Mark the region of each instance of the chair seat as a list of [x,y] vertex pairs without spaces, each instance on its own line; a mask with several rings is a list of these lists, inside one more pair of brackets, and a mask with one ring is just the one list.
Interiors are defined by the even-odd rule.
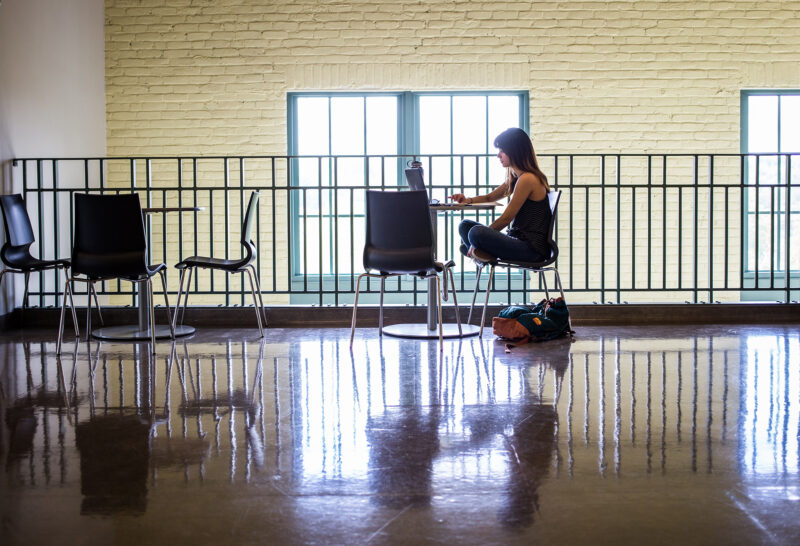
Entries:
[[10,267],[23,272],[29,272],[55,268],[59,267],[68,268],[70,267],[70,259],[41,260],[29,255],[27,255],[21,259],[9,260],[4,263]]
[[175,265],[176,268],[181,269],[192,267],[217,269],[232,272],[239,272],[244,271],[249,264],[249,261],[223,259],[210,257],[196,256],[191,256],[183,260]]
[[443,266],[432,259],[430,247],[398,249],[386,249],[373,247],[368,249],[368,259],[365,259],[365,268],[369,270],[377,270],[383,275],[391,275],[404,274],[418,276],[425,276],[434,274],[443,271]]
[[128,274],[124,274],[117,272],[112,272],[106,273],[99,271],[88,274],[77,271],[73,271],[73,275],[78,275],[82,274],[93,281],[99,281],[116,278],[124,279],[133,282],[143,281],[153,276],[163,270],[167,267],[165,263],[158,264],[152,264],[146,265],[146,270],[141,272],[132,272]]

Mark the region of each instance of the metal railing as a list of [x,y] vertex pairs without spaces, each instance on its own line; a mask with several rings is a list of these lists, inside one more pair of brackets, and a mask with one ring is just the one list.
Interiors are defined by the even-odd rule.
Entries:
[[[800,292],[800,202],[797,154],[560,154],[539,156],[552,187],[562,191],[555,237],[561,250],[557,264],[570,302],[633,302],[796,301]],[[195,157],[57,158],[15,159],[12,168],[14,188],[21,188],[36,232],[35,248],[41,258],[70,255],[74,192],[138,192],[144,207],[195,206],[203,209],[189,214],[161,213],[147,216],[150,259],[172,265],[188,255],[238,256],[242,216],[250,191],[262,192],[254,238],[259,252],[257,265],[267,305],[350,305],[361,263],[364,233],[364,192],[368,189],[403,189],[402,168],[410,156],[291,156]],[[499,183],[494,155],[422,156],[431,196],[443,200],[452,193],[485,194]],[[457,289],[467,295],[474,287],[474,267],[458,253],[457,223],[464,217],[490,223],[500,212],[473,213],[461,211],[440,216],[438,227],[438,256],[458,260]],[[194,305],[245,305],[245,286],[234,276],[211,274],[193,280]],[[541,286],[519,272],[495,276],[492,299],[500,303],[536,300]],[[28,304],[43,307],[58,305],[63,281],[53,271],[32,276]],[[387,303],[424,305],[426,284],[410,277],[387,283]],[[101,288],[111,304],[135,304],[129,284],[112,282]],[[177,275],[171,276],[170,290],[177,289]],[[366,293],[378,291],[374,282]]]

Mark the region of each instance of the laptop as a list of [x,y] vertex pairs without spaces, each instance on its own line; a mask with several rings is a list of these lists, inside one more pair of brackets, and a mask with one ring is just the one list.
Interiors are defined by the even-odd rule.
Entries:
[[[405,174],[407,181],[410,190],[421,191],[427,191],[423,176],[422,169],[420,168],[413,167],[405,169]],[[436,199],[431,199],[428,193],[429,205],[444,206],[451,206],[458,205],[458,203],[451,202],[441,203]]]

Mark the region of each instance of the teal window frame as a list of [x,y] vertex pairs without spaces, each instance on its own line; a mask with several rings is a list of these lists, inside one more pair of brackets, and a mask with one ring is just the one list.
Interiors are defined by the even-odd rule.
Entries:
[[[752,243],[749,232],[750,223],[754,215],[758,217],[759,211],[754,210],[754,202],[755,188],[750,187],[756,183],[750,179],[749,163],[742,171],[743,180],[742,229],[743,264],[741,273],[743,290],[750,288],[758,288],[762,281],[769,283],[771,275],[777,280],[785,279],[788,262],[791,258],[785,251],[787,234],[781,231],[783,223],[777,222],[778,233],[776,235],[778,251],[778,261],[772,274],[769,269],[757,269],[759,265],[757,255],[754,263],[750,256]],[[800,89],[747,89],[740,92],[740,153],[749,154],[749,98],[756,96],[774,96],[778,98],[777,123],[777,154],[800,152],[800,150],[782,150],[781,115],[781,98],[787,96],[800,96]],[[786,215],[789,204],[784,198],[784,192],[777,192],[778,198],[773,214]],[[785,159],[779,155],[777,170],[780,183],[787,184]],[[800,278],[800,270],[789,267],[789,281]],[[791,211],[792,223],[800,221],[800,211]],[[776,299],[780,299],[787,290],[778,288],[775,292]],[[742,300],[752,299],[747,293],[743,293]],[[755,299],[763,299],[764,295],[762,291]],[[748,158],[744,161],[752,161]]]
[[[479,96],[483,97],[516,95],[519,99],[519,126],[529,133],[529,92],[525,90],[469,90],[449,91],[437,90],[431,91],[297,91],[287,92],[287,137],[290,175],[289,182],[292,187],[300,187],[298,163],[299,138],[298,129],[298,99],[308,97],[321,97],[330,99],[336,97],[397,97],[397,130],[398,156],[420,156],[420,98],[427,96]],[[304,292],[302,287],[307,286],[311,291],[319,287],[321,278],[323,292],[334,291],[337,284],[336,276],[329,273],[300,273],[300,265],[303,251],[298,237],[292,237],[289,262],[291,285],[291,303],[319,303],[318,292]],[[293,234],[300,233],[300,200],[294,195],[290,195],[290,225]],[[398,185],[403,185],[403,161],[397,160],[397,175]],[[344,286],[344,279],[349,279],[352,274],[338,274],[339,286]],[[328,155],[331,155],[332,140],[328,138]],[[328,126],[330,132],[330,106],[328,110],[329,120]],[[516,279],[517,274],[513,273],[511,278]],[[451,130],[451,151],[453,146]],[[487,139],[491,139],[493,135],[487,135]],[[485,113],[488,119],[488,107]],[[366,148],[362,151],[366,156]]]

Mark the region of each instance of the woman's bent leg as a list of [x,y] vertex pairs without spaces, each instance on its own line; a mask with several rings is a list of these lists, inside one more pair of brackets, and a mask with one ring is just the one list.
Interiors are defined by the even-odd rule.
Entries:
[[468,233],[473,227],[483,225],[478,222],[471,220],[466,219],[461,221],[458,227],[459,234],[462,241],[465,246],[469,249],[470,243],[468,237]]
[[533,262],[541,260],[541,256],[530,248],[526,242],[509,236],[486,226],[480,225],[476,225],[469,231],[468,236],[469,244],[474,247],[482,250],[498,258],[515,261]]

